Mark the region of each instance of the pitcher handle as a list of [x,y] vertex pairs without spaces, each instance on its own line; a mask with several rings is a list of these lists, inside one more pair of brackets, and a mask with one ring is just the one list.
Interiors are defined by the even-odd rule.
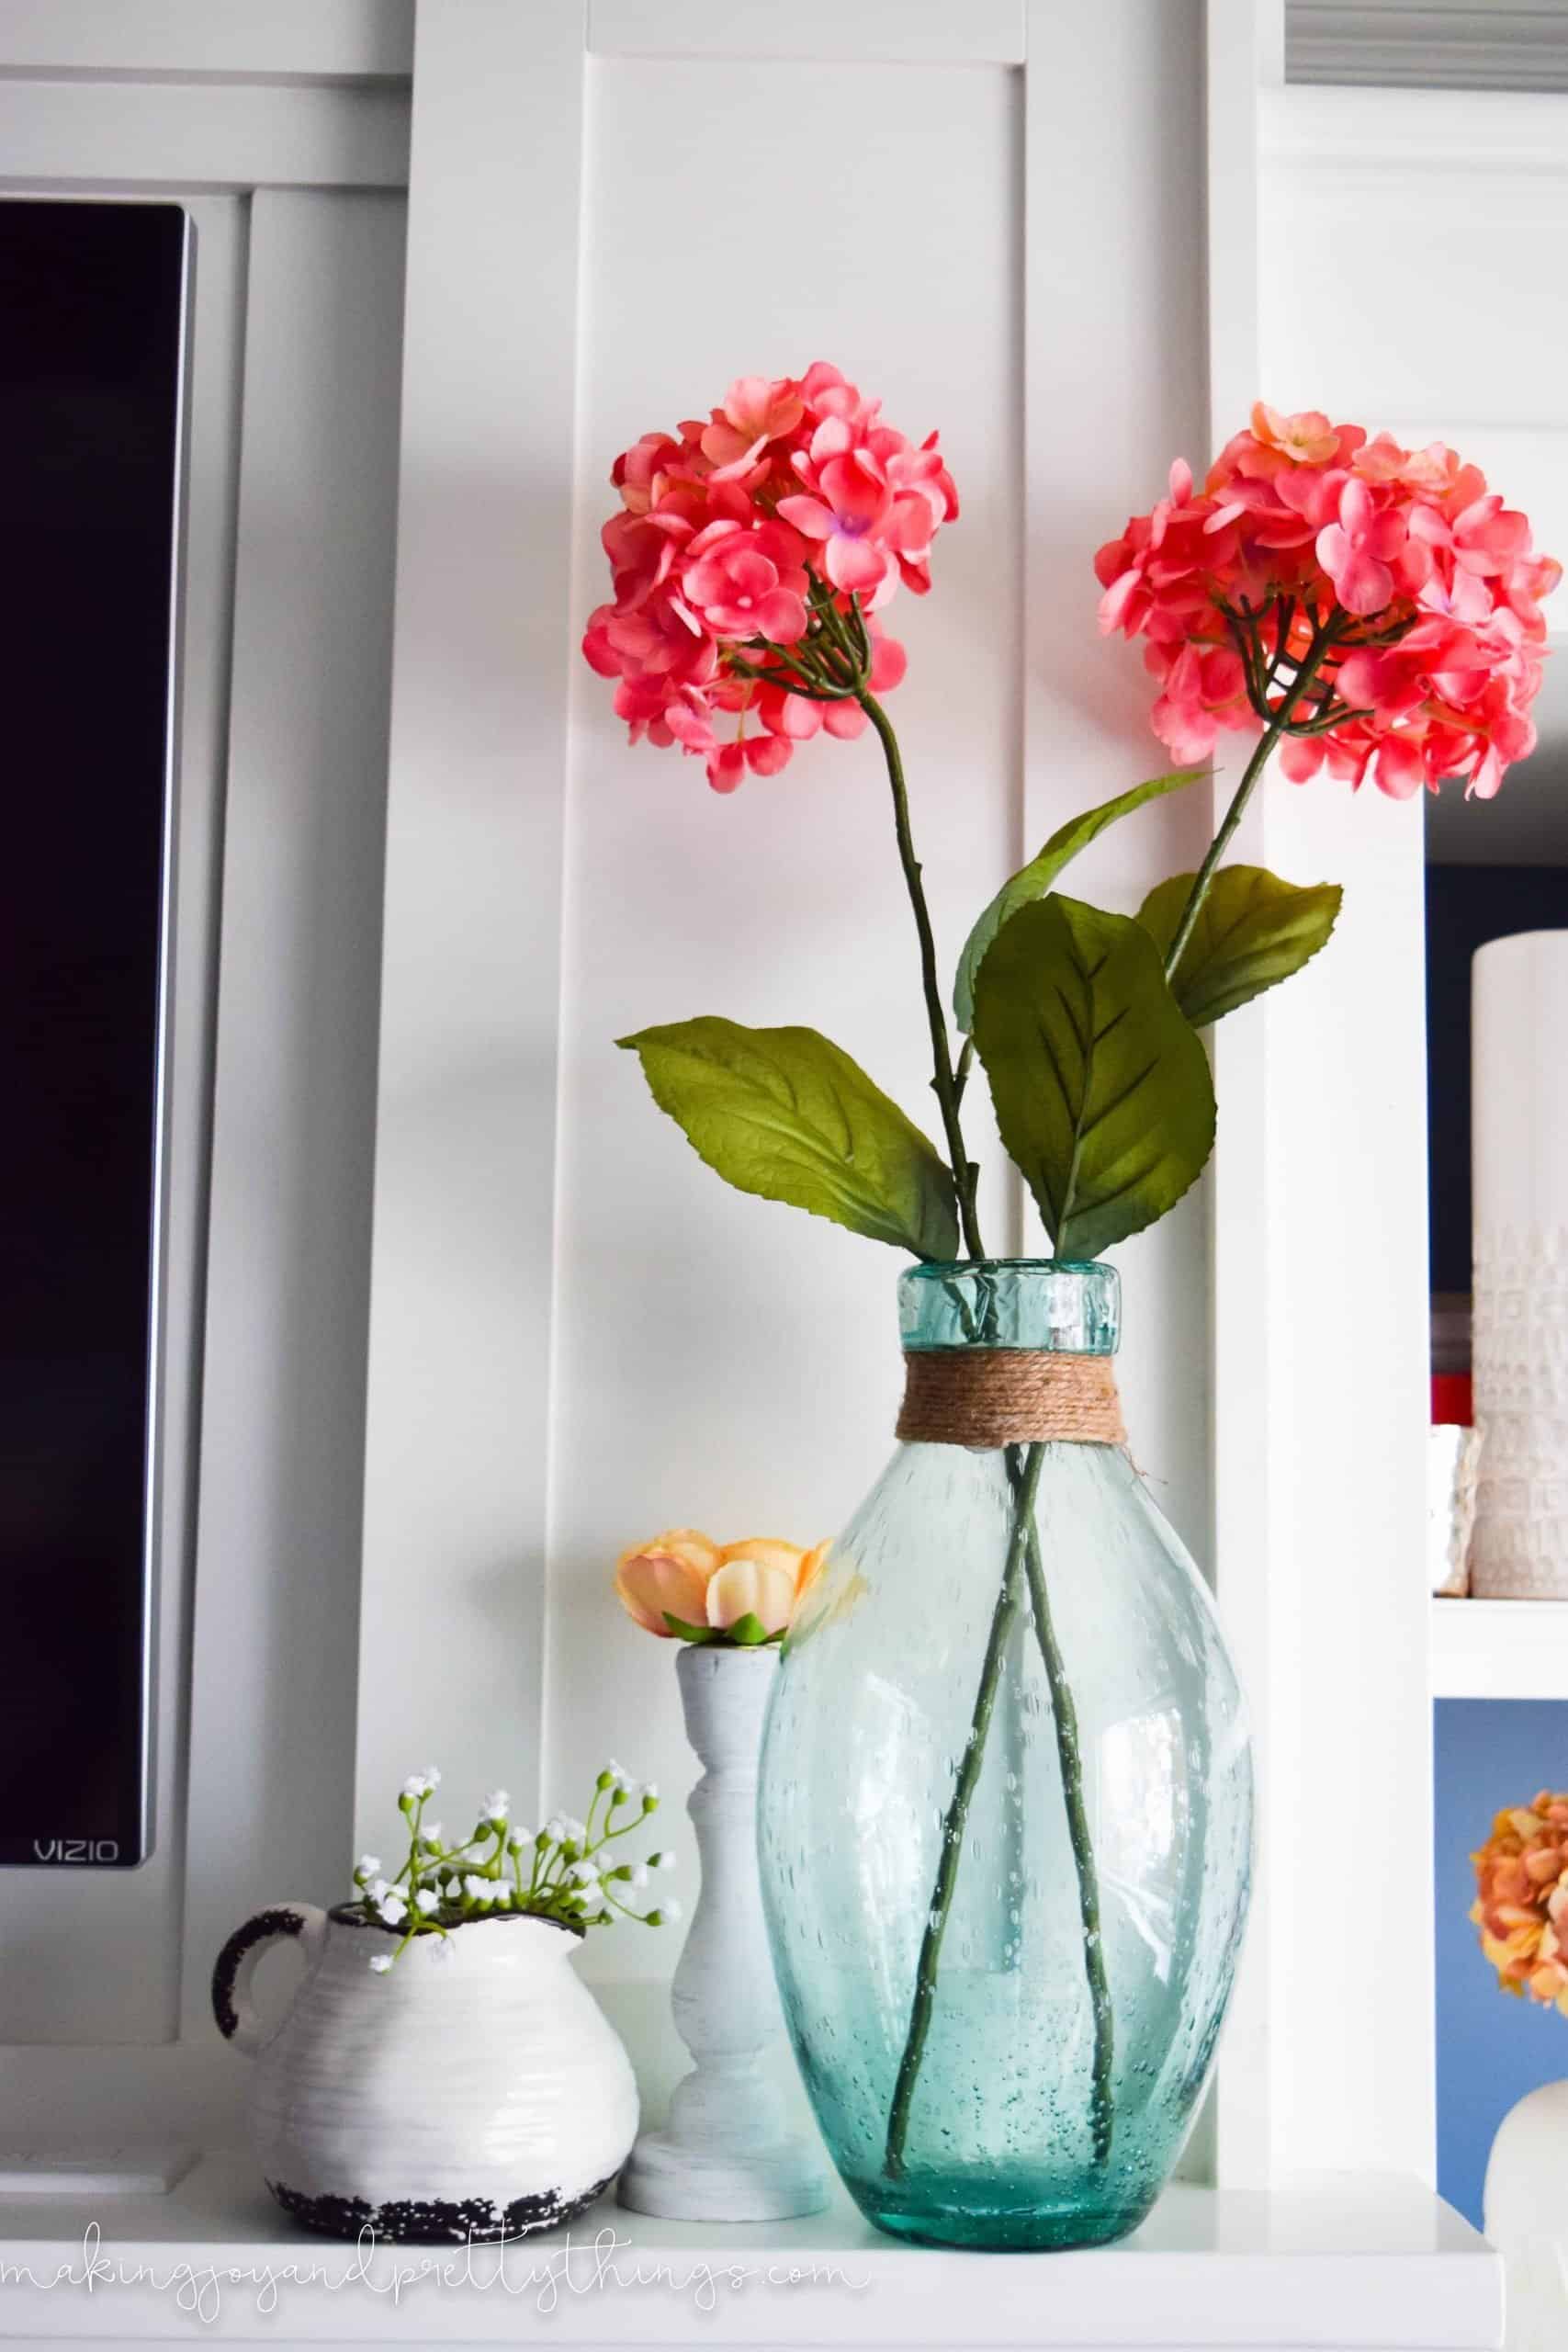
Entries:
[[253,1916],[229,1937],[215,1963],[211,1984],[211,1998],[215,2018],[222,2037],[245,2054],[254,2055],[268,2038],[258,2023],[251,1996],[255,1969],[264,1950],[281,1939],[300,1940],[308,1966],[320,1950],[328,1927],[327,1914],[318,1907],[302,1902],[271,1906]]

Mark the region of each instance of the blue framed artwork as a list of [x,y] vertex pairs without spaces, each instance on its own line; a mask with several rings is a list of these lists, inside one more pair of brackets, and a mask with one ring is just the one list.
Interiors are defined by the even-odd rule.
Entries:
[[1436,2030],[1438,2190],[1443,2197],[1480,2228],[1485,2167],[1494,2135],[1507,2110],[1531,2088],[1568,2075],[1568,2016],[1501,1992],[1468,1915],[1476,1893],[1471,1856],[1488,1836],[1495,1813],[1508,1805],[1528,1804],[1540,1788],[1568,1789],[1568,1701],[1443,1700],[1435,1705]]

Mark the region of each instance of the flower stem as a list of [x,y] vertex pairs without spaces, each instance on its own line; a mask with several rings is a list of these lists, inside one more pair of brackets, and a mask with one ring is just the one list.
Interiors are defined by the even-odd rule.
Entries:
[[1028,1447],[1016,1495],[1007,1560],[998,1600],[994,1612],[971,1725],[953,1795],[942,1822],[941,1856],[919,1953],[910,2019],[890,2109],[884,2166],[890,2178],[902,2177],[911,2104],[932,2017],[940,1957],[962,1856],[969,1810],[982,1769],[987,1736],[999,1683],[1003,1656],[1019,1601],[1019,1580],[1044,1451],[1041,1443]]
[[967,1159],[959,1114],[959,1101],[937,967],[934,937],[911,831],[907,787],[898,744],[885,710],[867,688],[857,698],[881,740],[892,792],[898,852],[919,936],[922,984],[933,1058],[933,1088],[940,1105],[966,1253],[975,1261],[985,1257],[976,1208],[976,1171]]
[[[1113,2087],[1114,2018],[1104,1959],[1097,1871],[1084,1796],[1082,1764],[1076,1707],[1053,1623],[1032,1508],[1028,1514],[1025,1566],[1035,1631],[1048,1681],[1066,1817],[1077,1883],[1086,1967],[1094,2027],[1093,2082],[1090,2114],[1095,2163],[1102,2167],[1109,2159],[1114,2124]],[[1009,1474],[1021,1500],[1025,1472],[1016,1448],[1009,1448]]]
[[1168,981],[1174,974],[1194,929],[1214,874],[1278,741],[1280,729],[1266,728],[1247,763],[1236,791],[1200,868],[1167,953],[1165,967]]
[[[1097,2164],[1108,2158],[1112,2131],[1113,2018],[1100,1936],[1098,1880],[1085,1804],[1076,1708],[1052,1622],[1034,1521],[1034,1503],[1045,1449],[1039,1444],[1004,1450],[1014,1504],[1006,1567],[992,1618],[970,1728],[953,1798],[943,1820],[942,1849],[917,1970],[916,1990],[889,2115],[884,2164],[890,2178],[902,2176],[911,2104],[931,2026],[941,1950],[954,1894],[970,1805],[980,1776],[1008,1640],[1018,1608],[1021,1562],[1025,1566],[1036,1635],[1049,1683],[1068,1828],[1077,1881],[1095,2040],[1092,2128]],[[937,973],[934,939],[913,841],[905,776],[897,738],[886,713],[867,689],[857,695],[882,743],[892,791],[898,850],[919,939],[922,982],[933,1053],[933,1088],[941,1106],[966,1249],[972,1261],[985,1261],[975,1198],[976,1172],[964,1149],[958,1107],[973,1059],[973,1039],[967,1039],[955,1074]],[[994,1340],[994,1303],[978,1342]]]
[[1264,719],[1264,730],[1248,761],[1236,791],[1197,875],[1167,954],[1165,968],[1168,980],[1173,976],[1190,939],[1221,860],[1238,826],[1255,787],[1281,736],[1292,731],[1289,723],[1294,710],[1312,683],[1338,630],[1339,608],[1336,606],[1326,620],[1319,624],[1292,682]]

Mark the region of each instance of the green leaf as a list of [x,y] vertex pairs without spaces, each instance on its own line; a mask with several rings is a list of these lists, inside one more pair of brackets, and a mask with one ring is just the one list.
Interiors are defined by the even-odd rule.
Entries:
[[1088,1261],[1166,1214],[1196,1180],[1212,1150],[1216,1115],[1207,1055],[1165,982],[1158,949],[1141,923],[1055,894],[1013,914],[984,958],[976,983],[974,1035],[990,1083],[1002,1142],[1031,1187],[1059,1258]]
[[[1326,944],[1339,913],[1343,892],[1338,885],[1292,886],[1258,866],[1237,865],[1222,868],[1214,876],[1170,984],[1186,1018],[1196,1027],[1211,1023],[1298,971]],[[1139,920],[1151,933],[1164,956],[1175,935],[1195,879],[1190,874],[1175,876],[1153,890],[1140,910]]]
[[732,1623],[727,1630],[727,1639],[737,1645],[747,1646],[762,1645],[780,1638],[781,1629],[776,1633],[771,1633],[754,1612],[749,1611]]
[[693,1645],[755,1646],[782,1642],[784,1628],[771,1633],[754,1612],[747,1611],[726,1629],[691,1624],[667,1611],[662,1612],[666,1625],[682,1640]]
[[718,1637],[717,1631],[705,1625],[698,1626],[691,1624],[667,1611],[662,1612],[665,1623],[673,1634],[685,1642],[697,1645],[713,1644]]
[[841,1049],[810,1028],[750,1029],[716,1016],[649,1029],[616,1042],[637,1052],[654,1100],[680,1125],[700,1157],[737,1189],[795,1205],[929,1261],[956,1258],[959,1238],[952,1175],[927,1138]]
[[999,930],[1021,907],[1044,897],[1064,867],[1113,822],[1156,798],[1199,780],[1205,770],[1174,772],[1145,781],[1097,808],[1076,816],[1051,836],[1036,857],[1014,875],[987,907],[975,924],[960,958],[953,1000],[958,1025],[965,1034],[973,1029],[975,983],[981,963]]

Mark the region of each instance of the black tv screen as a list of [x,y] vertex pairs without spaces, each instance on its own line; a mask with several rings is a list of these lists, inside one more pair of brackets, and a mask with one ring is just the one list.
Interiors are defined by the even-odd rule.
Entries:
[[6,1665],[0,1720],[0,1863],[130,1868],[150,1850],[147,1803],[164,933],[171,766],[170,714],[187,221],[175,206],[0,200],[0,504],[6,541],[0,625],[6,719],[6,847],[0,875],[0,1558]]

